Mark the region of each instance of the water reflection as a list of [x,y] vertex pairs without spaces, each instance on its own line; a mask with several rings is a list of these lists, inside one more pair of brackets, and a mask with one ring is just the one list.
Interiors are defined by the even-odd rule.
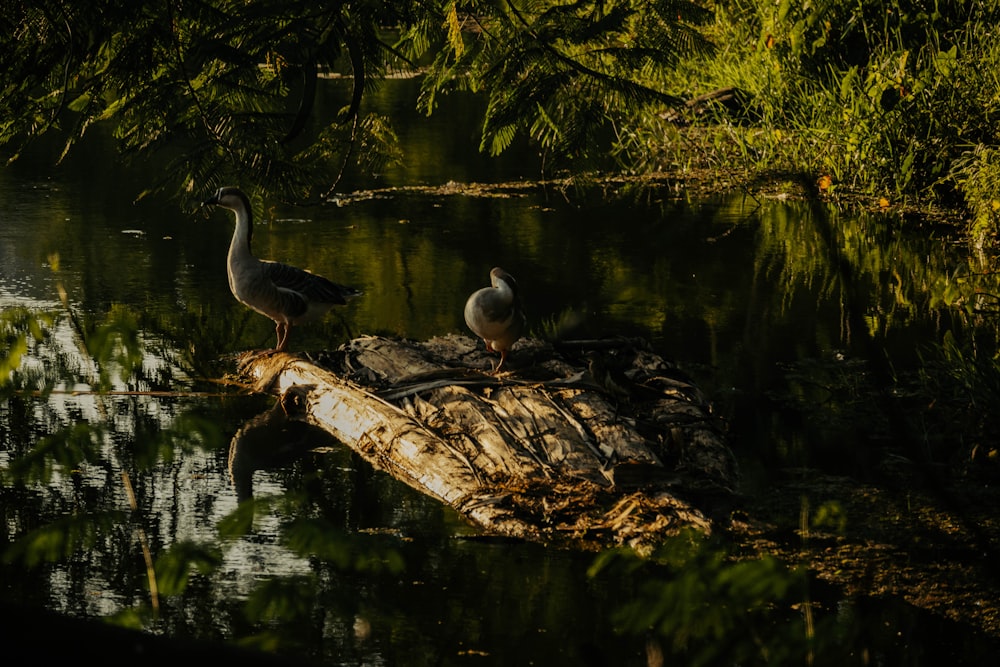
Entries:
[[296,391],[291,390],[283,395],[268,409],[247,421],[234,434],[229,446],[228,461],[229,474],[238,503],[253,498],[253,476],[256,471],[287,467],[291,463],[309,451],[333,444],[328,433],[306,421],[302,413],[303,403]]
[[[593,556],[552,551],[540,546],[485,540],[453,513],[382,474],[298,421],[289,405],[250,396],[226,379],[225,353],[264,346],[274,337],[272,325],[231,300],[224,271],[230,224],[180,212],[176,203],[154,198],[131,203],[145,176],[109,163],[106,147],[97,144],[52,173],[45,154],[0,174],[4,207],[0,235],[0,304],[4,308],[1,361],[9,360],[0,397],[0,504],[5,518],[0,575],[9,599],[87,617],[111,617],[172,636],[230,638],[339,663],[413,663],[454,664],[484,655],[496,663],[646,663],[646,631],[619,635],[616,611],[641,598],[651,581],[697,584],[700,573],[726,576],[714,547],[690,556],[693,563],[712,561],[717,570],[663,568],[587,576]],[[668,187],[637,196],[539,188],[504,197],[388,194],[335,207],[301,209],[277,206],[263,213],[255,239],[262,254],[333,275],[366,291],[344,314],[356,331],[422,338],[463,330],[462,305],[492,265],[502,265],[519,277],[533,335],[597,336],[638,333],[693,372],[731,422],[744,469],[810,465],[841,472],[863,465],[856,413],[844,411],[837,427],[776,410],[776,395],[822,406],[813,386],[857,379],[863,339],[876,340],[902,369],[913,360],[917,341],[933,341],[966,324],[954,306],[965,258],[885,217],[853,217],[814,203],[753,200],[741,195],[692,201]],[[871,622],[919,635],[945,634],[943,626],[907,608],[866,607],[830,595],[826,610],[831,636],[845,641],[846,663],[873,647],[888,662],[906,653],[891,637],[865,635]],[[384,174],[375,185],[414,181],[440,183],[448,167],[425,136],[409,168]],[[335,348],[349,334],[333,316],[295,332],[297,350]],[[801,632],[801,606],[783,597],[774,615],[757,608],[756,629]],[[163,584],[159,618],[153,618],[146,570],[135,535],[142,528]],[[684,647],[660,646],[682,661],[694,651],[725,648],[711,638]],[[755,638],[729,628],[729,638],[749,652]],[[121,473],[133,484],[138,510],[131,510]],[[454,177],[472,180],[488,175],[455,167]],[[811,583],[795,578],[793,589],[801,600]],[[459,155],[463,139],[456,133],[446,148]],[[790,377],[811,359],[823,366]],[[965,656],[984,646],[970,639]]]

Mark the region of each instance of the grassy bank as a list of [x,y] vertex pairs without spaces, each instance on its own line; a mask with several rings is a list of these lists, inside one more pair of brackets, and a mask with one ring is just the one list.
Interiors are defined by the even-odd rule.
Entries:
[[710,101],[687,109],[681,117],[669,114],[645,118],[620,136],[620,157],[632,169],[682,169],[691,166],[743,169],[749,176],[774,171],[802,174],[828,194],[846,191],[862,194],[883,205],[934,205],[952,207],[967,217],[970,231],[980,244],[992,241],[1000,221],[999,162],[996,118],[1000,114],[998,2],[921,2],[917,0],[886,0],[870,3],[740,0],[715,3],[715,20],[704,29],[716,47],[710,52],[681,60],[668,87],[690,99],[718,89],[733,89],[725,104]]

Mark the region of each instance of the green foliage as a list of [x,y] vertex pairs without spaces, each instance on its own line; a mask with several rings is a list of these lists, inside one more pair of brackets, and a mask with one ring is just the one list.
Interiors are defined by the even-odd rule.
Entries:
[[112,385],[111,369],[117,369],[117,377],[122,382],[126,382],[143,363],[143,348],[139,338],[139,327],[137,319],[131,309],[115,303],[102,321],[84,334],[84,345],[98,368],[97,388],[103,391],[111,389]]
[[[958,474],[972,472],[983,477],[996,477],[1000,432],[991,416],[1000,410],[1000,361],[996,323],[983,322],[960,335],[947,329],[938,341],[921,344],[916,370],[898,373],[887,388],[873,381],[868,364],[836,355],[826,359],[806,359],[785,366],[785,388],[769,395],[784,410],[798,414],[807,428],[803,456],[815,461],[826,451],[850,458],[860,455],[862,449],[883,459],[887,443],[894,442],[893,454],[921,464],[942,464]],[[817,507],[813,527],[842,531],[844,517],[837,506]],[[894,428],[917,436],[904,441],[889,440]]]
[[251,498],[240,503],[237,508],[228,514],[219,522],[217,529],[221,537],[225,539],[243,536],[248,534],[252,531],[256,515],[266,513],[272,506],[271,499],[261,499]]
[[[363,117],[361,96],[394,56],[378,34],[380,25],[391,25],[406,14],[393,3],[362,1],[321,8],[305,3],[283,1],[138,3],[86,0],[68,5],[58,2],[6,2],[0,20],[5,27],[0,38],[4,123],[0,125],[0,144],[9,146],[15,158],[25,142],[58,126],[69,150],[95,122],[113,121],[124,154],[137,156],[162,155],[166,161],[163,186],[204,193],[224,182],[251,182],[266,189],[302,199],[333,188],[344,166],[356,159],[355,145],[364,142],[363,160],[371,160],[391,137],[380,122]],[[314,117],[318,77],[345,70],[352,76],[341,107],[328,118]]]
[[360,572],[385,570],[397,574],[403,570],[404,563],[400,554],[394,549],[381,549],[372,544],[370,540],[351,535],[337,529],[327,521],[316,518],[298,518],[287,527],[284,539],[285,543],[295,552],[304,556],[320,558],[340,569]]
[[945,371],[944,377],[950,380],[951,391],[942,393],[943,396],[954,397],[967,404],[971,411],[984,414],[991,414],[994,409],[1000,405],[1000,360],[995,352],[990,354],[990,346],[980,347],[969,342],[960,342],[951,331],[947,331],[937,352],[937,364],[932,363],[929,355],[924,366],[925,378],[930,379],[929,369],[937,365]]
[[99,425],[94,425],[87,422],[79,422],[40,439],[30,451],[12,460],[3,475],[9,483],[48,484],[55,474],[70,474],[78,471],[86,464],[94,464],[103,461],[103,447],[105,443],[105,430]]
[[5,391],[21,388],[29,384],[45,384],[40,374],[28,372],[27,377],[21,362],[29,352],[32,342],[40,343],[46,340],[48,328],[52,325],[54,318],[52,314],[33,312],[24,308],[9,308],[0,313],[0,395]]
[[597,578],[610,569],[627,571],[639,583],[634,597],[616,610],[615,619],[622,632],[637,635],[650,632],[666,641],[675,653],[685,657],[685,665],[717,664],[720,659],[737,664],[786,664],[810,660],[819,646],[810,612],[802,614],[795,611],[809,606],[807,579],[803,569],[791,569],[770,556],[747,560],[734,559],[723,544],[692,531],[668,539],[651,559],[642,559],[627,549],[601,553],[591,566],[590,575]]
[[825,530],[833,533],[837,535],[843,535],[847,529],[848,519],[846,511],[837,501],[828,501],[823,503],[817,508],[810,521],[810,528],[818,530]]
[[908,397],[913,405],[914,418],[920,421],[927,451],[936,460],[947,461],[957,470],[977,472],[991,478],[996,478],[1000,459],[1000,430],[992,417],[1000,407],[1000,358],[996,330],[991,337],[983,332],[961,337],[948,330],[939,343],[927,346],[922,353],[922,363],[915,377],[902,379],[900,393]]
[[[308,500],[298,493],[245,503],[219,523],[219,542],[186,540],[161,546],[155,542],[156,528],[146,515],[151,503],[149,480],[184,462],[190,453],[218,449],[225,441],[221,424],[202,416],[197,405],[168,419],[151,418],[142,411],[117,411],[116,400],[132,401],[108,390],[134,386],[141,395],[144,363],[149,356],[133,310],[114,304],[103,317],[79,313],[68,305],[64,314],[38,314],[14,308],[3,313],[4,363],[9,367],[10,401],[35,398],[24,391],[22,368],[33,343],[54,342],[47,330],[59,327],[72,338],[69,351],[49,350],[38,356],[46,362],[43,383],[93,387],[82,400],[96,405],[95,418],[78,418],[73,402],[43,394],[41,411],[50,399],[69,412],[69,424],[61,415],[40,435],[24,434],[24,442],[9,443],[2,470],[4,498],[18,496],[18,504],[6,513],[0,556],[5,563],[33,570],[85,561],[87,569],[104,566],[135,578],[121,586],[143,587],[147,576],[155,576],[159,596],[184,596],[196,574],[202,586],[215,580],[226,548],[251,536],[255,515],[279,516],[284,525],[279,539],[291,553],[347,571],[402,571],[403,561],[395,547],[372,544],[369,536],[353,536],[319,519],[306,518],[311,511]],[[277,592],[294,589],[294,582],[279,578],[263,579],[248,603],[248,614],[266,626],[275,615],[311,609],[313,604],[300,597],[294,608]],[[113,621],[133,627],[145,627],[156,621],[158,606],[152,596],[149,605],[124,609]],[[136,568],[137,540],[156,557],[141,572]],[[131,431],[126,437],[130,447],[122,447],[123,426]],[[256,638],[267,644],[266,631]],[[131,515],[121,510],[125,505],[132,507]],[[41,506],[32,511],[32,498]]]
[[183,592],[187,587],[192,569],[204,574],[212,572],[222,564],[222,553],[217,547],[187,541],[174,544],[157,558],[155,567],[157,586],[162,595],[177,595]]
[[276,578],[263,581],[255,590],[246,607],[247,617],[256,622],[265,622],[279,620],[286,622],[293,622],[297,619],[307,619],[315,600],[316,582],[311,576]]
[[311,618],[317,603],[318,580],[312,575],[272,578],[263,580],[255,587],[244,607],[245,616],[258,629],[256,633],[238,641],[242,646],[261,651],[273,652],[288,648],[290,637],[302,636],[311,625]]
[[[480,149],[494,155],[525,138],[539,145],[549,164],[566,158],[582,165],[620,166],[641,171],[709,166],[752,173],[784,171],[831,179],[825,190],[847,187],[892,201],[917,198],[969,204],[979,233],[995,226],[987,210],[997,198],[988,188],[989,152],[995,145],[1000,44],[994,33],[1000,14],[998,3],[924,2],[920,0],[882,0],[872,3],[742,0],[705,6],[680,0],[467,2],[401,3],[361,0],[320,7],[291,0],[134,3],[111,0],[82,0],[71,4],[49,1],[5,3],[0,20],[0,142],[13,160],[30,139],[58,129],[69,151],[94,123],[112,122],[125,155],[163,160],[161,188],[200,194],[228,181],[295,200],[315,200],[331,193],[347,170],[376,170],[400,157],[389,118],[364,112],[364,98],[387,73],[425,66],[418,107],[431,114],[443,93],[472,90],[486,98]],[[720,88],[738,91],[730,104],[708,102],[674,114],[681,101]],[[316,104],[320,85],[335,97],[328,109]]]
[[[550,1],[401,3],[361,0],[320,7],[290,0],[241,3],[224,0],[154,4],[86,0],[68,5],[50,0],[38,3],[6,3],[0,22],[14,28],[0,37],[1,114],[0,141],[14,159],[29,139],[59,128],[68,152],[94,123],[113,122],[123,153],[132,156],[160,155],[165,162],[163,186],[187,192],[206,192],[227,181],[241,182],[297,200],[323,197],[335,188],[345,169],[373,168],[399,157],[388,120],[362,111],[364,95],[387,73],[433,54],[419,104],[430,113],[438,95],[457,88],[481,91],[488,97],[481,147],[493,154],[503,151],[518,135],[529,136],[553,157],[591,157],[606,153],[616,130],[638,114],[653,113],[680,101],[665,88],[666,71],[680,55],[705,51],[708,43],[696,28],[712,16],[697,3],[678,0],[555,3]],[[319,118],[316,101],[321,77],[343,75],[350,86],[324,86],[340,93],[334,109]],[[395,48],[383,40],[390,33],[403,35]]]
[[132,459],[139,470],[148,470],[159,464],[166,463],[182,458],[183,454],[195,451],[210,451],[224,447],[226,441],[219,422],[190,411],[177,415],[169,426],[157,428],[156,432],[136,443]]
[[484,92],[488,99],[480,149],[495,155],[505,150],[519,136],[527,136],[554,157],[591,158],[607,153],[616,127],[643,113],[653,113],[679,103],[679,98],[665,90],[666,70],[682,55],[708,50],[708,43],[695,26],[711,16],[696,3],[669,1],[647,2],[518,2],[441,3],[447,31],[435,36],[431,23],[441,19],[428,15],[403,34],[402,47],[415,58],[432,49],[437,53],[425,78],[420,105],[427,113],[433,112],[439,95],[458,88]]
[[710,56],[685,59],[674,69],[673,89],[690,91],[691,96],[730,86],[739,93],[733,106],[705,105],[683,117],[684,125],[678,127],[653,116],[622,132],[621,157],[643,169],[697,165],[744,169],[747,173],[788,172],[805,175],[814,182],[820,176],[832,178],[827,193],[838,186],[895,202],[915,199],[957,205],[969,202],[979,222],[989,218],[981,213],[997,196],[966,188],[974,182],[974,172],[965,171],[984,163],[967,157],[976,145],[991,147],[996,143],[995,117],[1000,107],[996,75],[1000,54],[994,30],[1000,13],[998,3],[927,3],[911,0],[890,0],[866,3],[743,0],[716,5],[716,21],[707,34],[721,47]]
[[995,236],[1000,227],[1000,191],[997,186],[1000,182],[1000,150],[993,146],[979,144],[966,152],[953,163],[953,175],[959,188],[963,191],[970,214],[970,231],[979,246],[983,246],[988,238]]
[[[143,344],[139,336],[139,323],[133,311],[121,304],[114,304],[102,318],[81,319],[74,311],[67,310],[68,319],[79,339],[79,346],[88,353],[97,375],[90,377],[80,377],[80,381],[99,391],[108,391],[113,387],[115,379],[125,384],[142,367],[144,356]],[[53,378],[22,364],[32,345],[48,341],[47,331],[60,321],[57,314],[31,311],[21,308],[11,308],[0,314],[0,389],[39,389],[44,393],[52,389]]]
[[69,514],[53,520],[26,533],[2,552],[2,560],[7,563],[20,562],[31,568],[43,563],[67,560],[80,551],[91,548],[98,543],[100,536],[110,530],[125,518],[122,513],[111,511],[89,514]]

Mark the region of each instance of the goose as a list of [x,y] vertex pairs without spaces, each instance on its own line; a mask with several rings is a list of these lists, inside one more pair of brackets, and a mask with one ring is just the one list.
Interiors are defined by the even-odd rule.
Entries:
[[492,371],[497,374],[503,366],[512,344],[519,339],[525,327],[526,319],[522,309],[518,286],[514,278],[499,266],[490,271],[491,287],[482,288],[474,292],[467,300],[464,311],[465,322],[472,331],[485,342],[487,351],[500,353],[500,362]]
[[259,259],[252,254],[251,243],[253,228],[252,210],[247,195],[236,187],[221,187],[212,197],[203,202],[202,206],[218,206],[234,211],[236,223],[227,258],[227,269],[230,288],[237,300],[275,322],[277,341],[274,351],[279,353],[287,348],[291,327],[324,314],[335,305],[344,305],[349,298],[362,294],[358,290],[335,283],[323,277],[293,266],[273,261]]

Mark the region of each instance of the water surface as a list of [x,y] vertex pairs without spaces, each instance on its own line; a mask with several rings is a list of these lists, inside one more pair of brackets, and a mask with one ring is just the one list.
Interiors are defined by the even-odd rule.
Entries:
[[[228,292],[224,260],[231,229],[230,215],[155,196],[134,203],[155,168],[117,164],[107,136],[97,135],[59,167],[44,146],[0,175],[0,302],[6,315],[24,310],[44,318],[45,338],[30,343],[12,393],[0,405],[0,467],[27,460],[47,442],[55,454],[40,457],[25,484],[6,486],[0,499],[8,527],[0,546],[48,524],[72,539],[29,567],[19,558],[0,568],[5,598],[83,617],[141,618],[146,629],[178,637],[237,639],[334,664],[465,664],[483,656],[493,664],[646,664],[646,639],[617,633],[615,611],[638,594],[642,581],[587,576],[594,556],[484,537],[452,512],[382,474],[322,434],[290,432],[245,447],[254,463],[242,486],[229,479],[230,442],[272,404],[224,383],[229,353],[273,344],[273,324],[236,303]],[[750,197],[743,193],[694,200],[672,187],[634,192],[623,187],[601,192],[540,188],[504,197],[389,193],[336,206],[259,210],[254,251],[362,288],[366,294],[321,322],[294,330],[292,350],[332,349],[352,335],[376,333],[420,339],[464,330],[462,307],[468,294],[487,283],[490,267],[501,264],[523,285],[532,334],[570,337],[641,336],[698,378],[728,420],[750,492],[776,468],[805,466],[864,475],[864,463],[840,428],[827,430],[786,417],[771,399],[786,386],[785,365],[810,360],[847,364],[867,354],[875,337],[901,368],[914,363],[919,342],[936,341],[960,322],[949,300],[949,279],[966,264],[959,250],[906,232],[894,217],[846,215],[822,204]],[[416,158],[356,187],[498,181],[537,175],[531,153],[497,163],[468,152],[476,131],[456,115],[443,122],[406,124],[400,134]],[[862,635],[844,650],[855,658],[870,650],[892,663],[920,639],[955,630],[892,602],[862,610],[845,601],[833,616],[850,629],[873,618],[900,631],[895,637]],[[152,616],[142,543],[158,556],[184,546],[205,549],[215,567],[191,573],[187,588],[163,591],[159,616]],[[928,665],[944,654],[977,654],[974,638],[956,646],[920,646]],[[237,509],[248,492],[260,502],[249,529]],[[851,309],[866,313],[861,332]],[[800,623],[794,612],[773,622]],[[401,103],[387,93],[385,106]]]

